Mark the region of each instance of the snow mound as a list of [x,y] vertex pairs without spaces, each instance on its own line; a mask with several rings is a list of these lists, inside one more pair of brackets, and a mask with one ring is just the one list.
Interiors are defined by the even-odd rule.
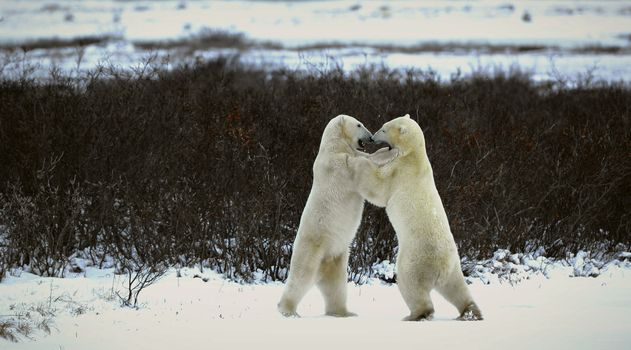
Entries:
[[[463,256],[461,262],[463,271],[468,285],[478,281],[486,284],[507,282],[513,284],[530,279],[534,276],[542,276],[546,278],[552,278],[556,276],[575,277],[597,277],[614,268],[631,269],[631,252],[620,252],[611,260],[598,259],[591,252],[581,251],[575,254],[570,254],[564,259],[552,259],[544,256],[544,250],[540,249],[532,253],[513,253],[505,249],[499,249],[494,253],[492,258],[475,261]],[[387,260],[373,264],[370,277],[388,283],[396,283],[396,264]]]

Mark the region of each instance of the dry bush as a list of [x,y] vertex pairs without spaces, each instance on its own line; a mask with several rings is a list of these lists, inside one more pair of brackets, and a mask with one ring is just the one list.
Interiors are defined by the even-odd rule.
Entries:
[[[61,262],[76,249],[91,250],[96,263],[151,241],[147,264],[202,264],[244,281],[256,277],[284,279],[298,222],[311,185],[311,170],[323,128],[331,117],[342,113],[354,115],[374,131],[389,119],[409,112],[424,130],[435,177],[461,254],[473,259],[490,256],[498,247],[521,253],[543,246],[548,256],[557,258],[577,249],[615,249],[617,243],[629,247],[631,163],[630,88],[619,85],[585,85],[572,89],[552,84],[535,84],[518,71],[465,78],[455,76],[452,82],[439,82],[431,72],[401,72],[369,66],[348,74],[338,70],[305,73],[280,70],[269,72],[243,66],[233,59],[222,59],[168,71],[161,69],[160,62],[147,62],[131,74],[109,69],[98,71],[79,82],[60,78],[46,82],[0,80],[0,192],[6,199],[2,216],[14,265],[28,263],[42,236],[52,260]],[[359,281],[376,261],[395,258],[396,238],[383,210],[369,205],[351,252],[350,275]]]
[[12,255],[15,260],[10,263],[29,266],[32,272],[41,276],[62,277],[67,263],[67,259],[77,248],[77,230],[80,225],[79,217],[84,203],[76,187],[62,192],[58,187],[48,185],[39,187],[34,194],[25,194],[18,185],[10,186],[3,210],[7,228],[9,245],[7,249],[17,253]]
[[0,337],[12,342],[17,342],[17,338],[14,333],[16,328],[13,320],[3,320],[1,321],[0,322]]

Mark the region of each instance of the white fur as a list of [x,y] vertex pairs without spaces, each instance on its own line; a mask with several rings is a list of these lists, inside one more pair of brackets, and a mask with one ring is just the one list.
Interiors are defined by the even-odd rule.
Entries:
[[424,136],[418,124],[407,115],[386,123],[373,137],[376,141],[383,141],[391,144],[392,150],[385,152],[391,154],[390,161],[380,162],[360,157],[348,159],[354,169],[359,192],[367,199],[378,206],[385,206],[389,219],[395,230],[399,245],[399,251],[397,259],[397,284],[404,299],[410,310],[410,314],[405,320],[431,319],[434,310],[430,295],[430,290],[435,289],[457,308],[460,313],[460,319],[482,319],[482,316],[467,287],[461,269],[460,260],[457,249],[441,199],[436,188],[430,163],[426,153]]
[[284,292],[278,305],[279,312],[286,316],[297,316],[297,305],[309,289],[315,284],[319,287],[325,301],[326,314],[336,316],[352,316],[346,306],[347,265],[349,252],[349,246],[360,224],[365,200],[357,193],[352,174],[348,166],[349,157],[354,158],[361,154],[357,151],[359,139],[371,137],[370,132],[353,117],[341,115],[332,119],[325,128],[318,153],[313,166],[313,183],[307,202],[303,211],[293,249],[288,278]]

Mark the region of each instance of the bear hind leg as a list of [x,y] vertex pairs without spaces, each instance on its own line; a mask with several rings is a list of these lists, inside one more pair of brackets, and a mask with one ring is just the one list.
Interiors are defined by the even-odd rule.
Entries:
[[434,308],[430,297],[429,292],[419,292],[414,305],[412,306],[408,303],[410,310],[410,315],[406,316],[402,321],[428,321],[432,320],[434,313]]
[[483,319],[481,311],[473,299],[464,280],[462,272],[458,269],[449,276],[448,280],[444,284],[437,286],[437,290],[444,298],[455,306],[461,315],[456,319],[468,321],[481,320]]
[[304,296],[317,280],[318,269],[321,263],[321,258],[318,253],[309,253],[299,247],[298,249],[295,249],[292,257],[288,279],[281,299],[277,306],[279,312],[286,317],[299,317],[297,311],[297,306]]
[[410,315],[402,319],[405,321],[428,321],[433,318],[434,310],[430,295],[431,288],[428,284],[413,277],[413,275],[407,276],[400,274],[397,279],[397,284],[404,300],[410,310]]
[[348,251],[340,255],[324,259],[320,267],[319,275],[320,280],[316,283],[323,296],[325,303],[325,314],[330,316],[341,317],[347,317],[356,316],[356,314],[348,311],[346,306],[347,294],[347,284],[348,276],[347,272],[348,256]]

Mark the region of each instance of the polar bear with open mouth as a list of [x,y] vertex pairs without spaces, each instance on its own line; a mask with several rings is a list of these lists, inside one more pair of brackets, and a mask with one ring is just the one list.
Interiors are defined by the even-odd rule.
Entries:
[[347,268],[350,244],[355,235],[360,224],[365,200],[357,191],[357,187],[348,160],[358,157],[372,157],[361,151],[372,135],[357,119],[347,115],[339,115],[329,122],[323,133],[318,154],[313,165],[313,184],[301,218],[294,244],[289,273],[284,292],[278,305],[279,312],[285,316],[297,316],[297,306],[308,290],[316,283],[324,298],[326,315],[344,317],[356,315],[348,311],[346,304],[347,294]]
[[479,308],[473,299],[464,280],[458,252],[441,199],[435,185],[432,169],[426,152],[425,139],[421,128],[408,114],[385,123],[373,137],[374,142],[382,142],[390,146],[377,152],[395,154],[387,164],[377,164],[366,157],[349,157],[348,161],[352,169],[360,194],[373,204],[384,207],[397,236],[399,247],[396,266],[397,272],[397,285],[411,312],[404,320],[428,320],[432,318],[434,310],[429,291],[435,289],[458,309],[461,320],[482,320],[482,315]]

